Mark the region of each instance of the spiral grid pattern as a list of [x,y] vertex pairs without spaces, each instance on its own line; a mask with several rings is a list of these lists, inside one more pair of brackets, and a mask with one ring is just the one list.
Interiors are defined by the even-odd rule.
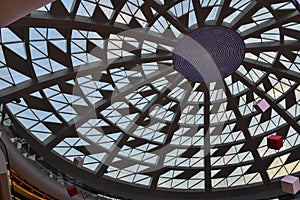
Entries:
[[[237,70],[244,58],[245,54],[245,45],[241,37],[236,33],[228,28],[222,27],[214,26],[212,27],[204,27],[194,31],[183,38],[179,43],[174,52],[174,66],[183,76],[189,80],[200,83],[207,82],[207,83],[222,80]],[[197,61],[192,64],[181,56],[184,54],[193,54],[194,58],[190,58]],[[188,37],[198,43],[201,47],[192,48],[190,43],[186,37]]]

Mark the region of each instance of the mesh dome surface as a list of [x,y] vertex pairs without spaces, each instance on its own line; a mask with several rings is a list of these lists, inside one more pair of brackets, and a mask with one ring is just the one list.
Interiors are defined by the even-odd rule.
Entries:
[[[282,0],[115,0],[58,0],[0,30],[0,96],[2,121],[11,123],[19,137],[25,139],[35,153],[43,157],[49,165],[73,177],[94,191],[103,191],[129,199],[225,199],[259,199],[270,198],[281,193],[278,181],[287,174],[298,175],[300,170],[299,155],[300,81],[300,13],[290,1]],[[213,36],[219,42],[200,40],[203,45],[226,43],[224,50],[220,45],[214,45],[209,51],[222,77],[204,83],[193,77],[197,70],[187,75],[176,70],[177,57],[173,55],[181,41],[190,36],[197,38],[198,31],[211,29],[207,27],[219,28],[221,33]],[[278,151],[266,147],[268,135],[279,135],[284,137],[284,146]],[[255,103],[264,98],[270,106],[264,113],[255,108]],[[72,162],[77,156],[84,159],[83,168],[76,168]],[[224,35],[234,33],[235,41],[228,41]],[[195,58],[199,63],[204,58],[200,56]],[[222,57],[226,51],[231,58]]]

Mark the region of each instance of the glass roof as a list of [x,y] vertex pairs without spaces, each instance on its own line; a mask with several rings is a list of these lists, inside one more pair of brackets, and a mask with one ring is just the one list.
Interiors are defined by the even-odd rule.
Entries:
[[[248,186],[267,185],[286,175],[300,172],[299,150],[300,138],[300,78],[300,14],[292,3],[286,0],[146,0],[129,0],[125,1],[111,0],[58,0],[41,8],[0,31],[0,100],[4,108],[3,112],[9,116],[24,138],[34,138],[27,141],[47,162],[47,153],[59,157],[61,162],[71,165],[75,156],[84,158],[82,173],[96,174],[98,178],[114,183],[126,184],[151,191],[216,192],[229,188],[233,191]],[[173,51],[182,37],[204,26],[224,26],[238,33],[245,43],[245,57],[239,68],[220,82],[196,83],[186,79],[173,67]],[[270,134],[284,136],[284,146],[279,151],[267,148],[267,138]],[[264,98],[271,106],[265,113],[255,109],[256,102]]]

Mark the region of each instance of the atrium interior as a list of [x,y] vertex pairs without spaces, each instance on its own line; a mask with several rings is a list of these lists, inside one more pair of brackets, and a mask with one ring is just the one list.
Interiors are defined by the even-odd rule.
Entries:
[[[288,175],[300,177],[300,2],[285,0],[60,0],[48,1],[41,5],[0,27],[0,118],[1,122],[0,161],[7,162],[9,188],[13,199],[58,199],[195,200],[297,199],[297,194],[290,194],[282,190],[282,179]],[[271,139],[281,140],[282,146],[271,145]]]

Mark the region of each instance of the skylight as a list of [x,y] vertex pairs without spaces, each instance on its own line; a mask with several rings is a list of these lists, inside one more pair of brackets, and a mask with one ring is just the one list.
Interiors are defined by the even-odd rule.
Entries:
[[[264,188],[288,174],[299,173],[299,150],[300,115],[300,36],[299,14],[292,2],[285,0],[276,1],[234,0],[229,1],[213,0],[148,1],[136,0],[121,1],[113,0],[82,0],[76,1],[58,0],[35,11],[34,20],[29,14],[26,26],[18,22],[0,30],[0,92],[1,114],[13,121],[13,126],[23,133],[19,135],[34,138],[28,143],[41,150],[46,162],[51,162],[43,149],[63,162],[71,163],[76,156],[84,159],[82,173],[91,173],[95,178],[86,182],[92,188],[101,186],[91,184],[102,181],[114,184],[128,184],[145,192],[179,191],[186,195],[195,194],[224,194],[224,188],[233,196],[241,188],[259,187]],[[185,78],[174,66],[174,51],[182,39],[197,29],[220,26],[236,33],[244,45],[244,57],[236,70],[220,80],[207,82],[194,82]],[[284,136],[284,147],[279,151],[268,148],[266,138],[270,135]],[[271,106],[265,113],[255,108],[256,103],[263,98]],[[37,25],[35,21],[46,23]],[[177,199],[184,198],[180,194]],[[221,48],[217,51],[227,51]]]

